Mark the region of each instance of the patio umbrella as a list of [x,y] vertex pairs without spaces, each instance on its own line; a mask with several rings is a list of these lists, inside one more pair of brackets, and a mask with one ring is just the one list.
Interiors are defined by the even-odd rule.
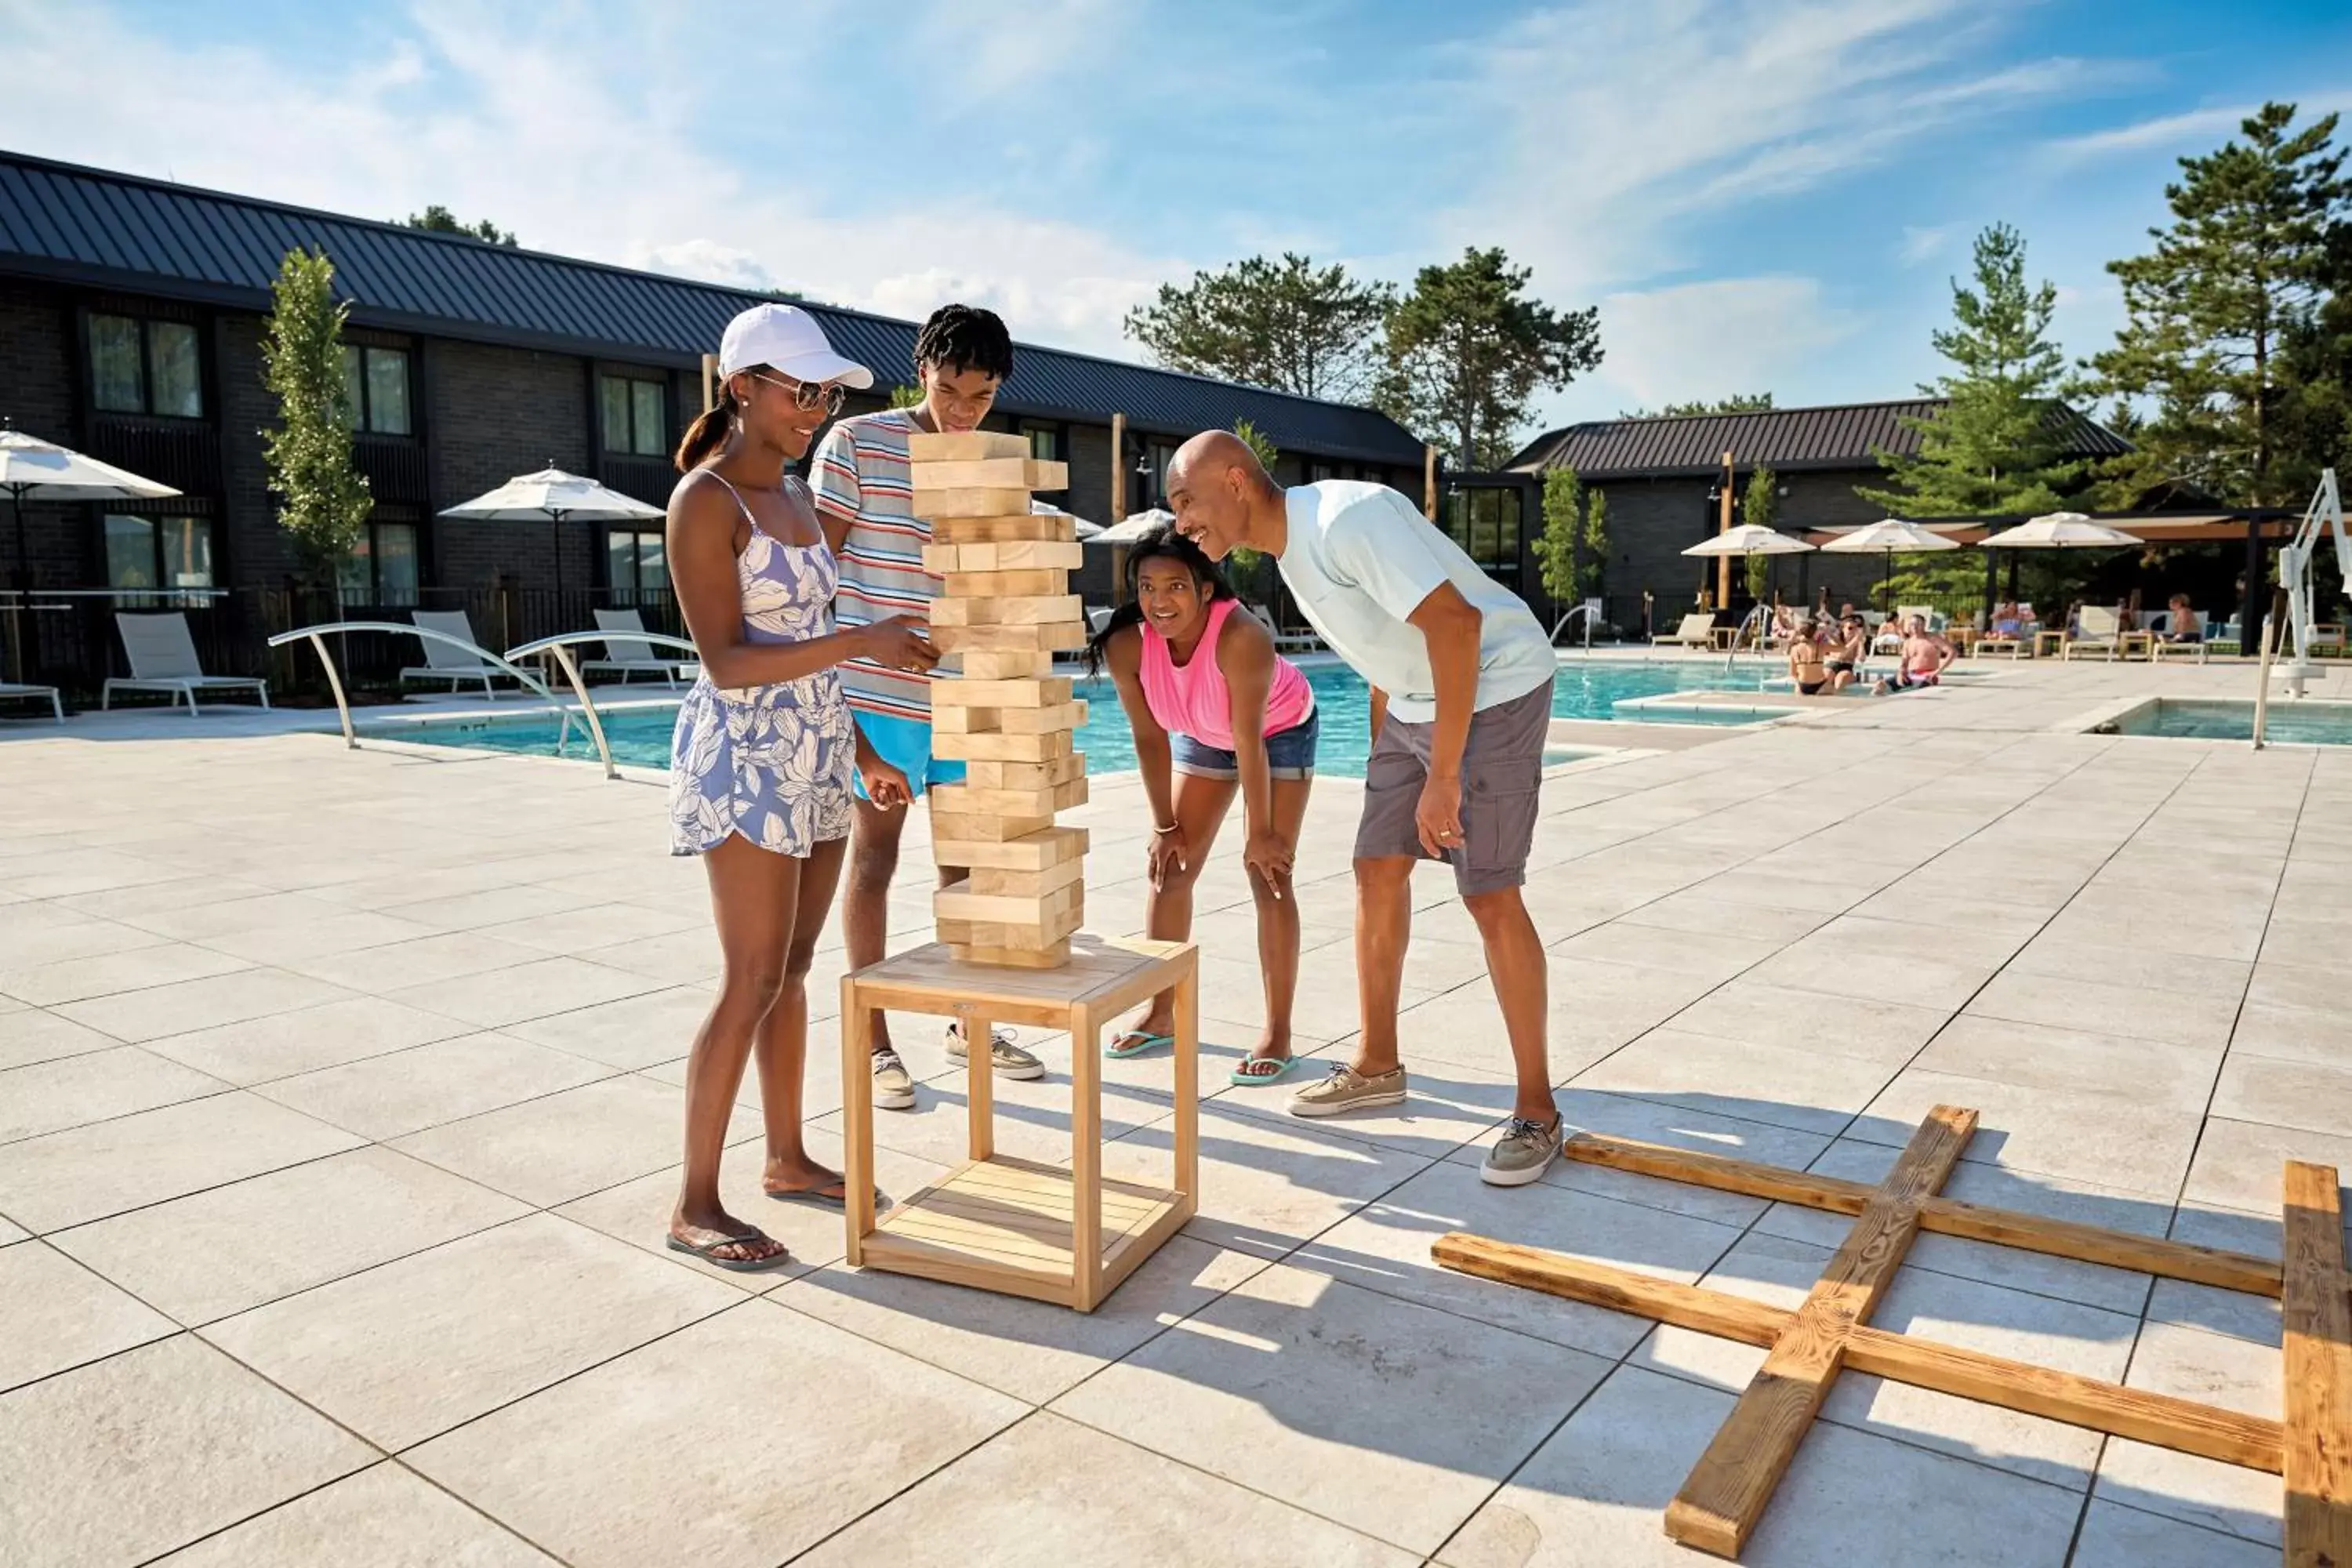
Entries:
[[[1713,557],[1793,554],[1811,552],[1815,547],[1797,538],[1758,524],[1740,524],[1706,539],[1681,552],[1686,556]],[[1734,651],[1746,628],[1745,621],[1734,636]],[[1760,627],[1757,637],[1759,650],[1765,647],[1764,633]],[[1751,620],[1763,606],[1759,604],[1748,613]]]
[[[31,586],[27,532],[22,511],[26,499],[62,502],[160,499],[180,495],[181,491],[13,428],[0,426],[0,489],[9,496],[16,537],[19,588],[28,594]],[[12,659],[20,679],[25,675],[18,614],[8,616]]]
[[1960,548],[1958,542],[1905,520],[1888,518],[1843,535],[1820,547],[1824,552],[1885,552],[1885,574],[1882,586],[1890,584],[1894,554],[1944,551]]
[[1090,541],[1104,531],[1101,525],[1069,513],[1064,509],[1033,498],[1029,510],[1034,514],[1071,516],[1076,539],[1082,542]]
[[1982,548],[2112,548],[2138,546],[2144,540],[2100,523],[2079,512],[2063,511],[2040,515],[2017,527],[1982,540]]
[[555,548],[555,587],[561,592],[560,523],[568,517],[590,521],[651,521],[665,517],[663,510],[622,494],[592,480],[556,468],[551,465],[539,471],[517,477],[491,491],[442,511],[440,516],[481,521],[532,521],[548,518]]
[[1129,546],[1140,542],[1146,532],[1156,527],[1173,525],[1173,514],[1160,509],[1152,509],[1131,515],[1117,523],[1109,525],[1090,535],[1082,535],[1088,543],[1110,546]]

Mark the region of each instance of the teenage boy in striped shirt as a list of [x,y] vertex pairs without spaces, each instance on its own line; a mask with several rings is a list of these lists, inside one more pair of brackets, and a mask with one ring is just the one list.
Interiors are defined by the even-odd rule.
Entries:
[[[979,428],[1013,367],[1012,343],[1003,321],[992,311],[951,303],[932,313],[919,334],[913,357],[923,399],[912,407],[882,411],[840,421],[824,437],[812,468],[815,503],[840,568],[835,618],[845,628],[897,615],[925,615],[940,584],[922,565],[921,551],[930,541],[929,523],[912,516],[908,437],[916,432],[968,432]],[[861,659],[840,667],[842,682],[855,721],[878,755],[904,773],[913,795],[964,780],[965,765],[932,756],[929,678]],[[879,962],[886,956],[889,885],[896,871],[907,811],[877,807],[866,799],[860,782],[844,914],[846,959],[853,969]],[[917,1102],[911,1079],[891,1041],[886,1020],[877,1015],[873,1036],[873,1094],[877,1107],[908,1110]],[[1020,1080],[1044,1077],[1044,1065],[999,1029],[992,1043],[995,1072]],[[959,1025],[950,1025],[945,1042],[950,1056],[961,1058],[967,1048]]]

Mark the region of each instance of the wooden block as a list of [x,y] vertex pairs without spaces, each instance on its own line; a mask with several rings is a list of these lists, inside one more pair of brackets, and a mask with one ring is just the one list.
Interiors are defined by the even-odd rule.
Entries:
[[943,579],[943,596],[957,598],[1013,598],[1065,596],[1068,594],[1068,573],[1059,569],[1040,569],[1014,571],[959,571],[948,573]]
[[1084,754],[1074,752],[1060,757],[1035,762],[1017,761],[975,761],[969,765],[967,784],[976,789],[1048,790],[1084,776]]
[[914,489],[909,508],[915,517],[926,519],[946,519],[962,517],[992,518],[1025,513],[1030,498],[1024,489]]
[[999,815],[979,815],[957,812],[935,805],[932,811],[931,827],[935,841],[980,842],[1002,843],[1018,840],[1055,827],[1051,816],[1024,818]]
[[[942,517],[934,521],[931,530],[933,547],[1020,543],[1056,544],[1076,546],[1076,520],[1071,514],[1033,512],[1023,507],[1007,515],[992,517]],[[973,570],[991,569],[974,566]]]
[[1083,598],[1069,594],[1037,596],[962,598],[944,597],[931,601],[929,624],[935,627],[982,626],[1019,626],[1083,622]]
[[1082,776],[1053,787],[1025,788],[982,788],[970,785],[938,785],[933,792],[937,797],[934,811],[958,816],[997,816],[1021,820],[1050,820],[1054,813],[1084,805],[1087,798],[1086,779]]
[[1068,486],[1067,464],[1058,461],[1037,459],[1024,456],[954,460],[911,458],[912,483],[917,491],[962,489],[1065,490]]
[[1090,839],[1087,829],[1068,826],[1053,826],[1008,841],[973,841],[947,839],[934,833],[934,858],[941,866],[1015,870],[1039,870],[1062,864],[1081,863]]
[[[1041,734],[1024,734],[994,732],[952,733],[934,730],[931,751],[936,758],[951,761],[1043,762],[1072,753],[1075,735],[1067,730]],[[960,710],[967,714],[990,710]]]
[[1035,895],[992,895],[966,889],[964,882],[941,889],[934,894],[934,913],[939,920],[1018,926],[1041,926],[1083,905],[1079,889],[1067,885]]
[[1089,636],[1083,619],[1036,625],[931,626],[930,638],[943,652],[1073,650],[1085,647]]
[[1018,870],[972,867],[968,881],[970,891],[975,895],[1036,898],[1084,880],[1085,863],[1083,858],[1074,858],[1040,870]]
[[2283,1339],[2284,1405],[2285,1562],[2289,1568],[2352,1568],[2352,1296],[2347,1296],[2340,1188],[2336,1168],[2290,1160],[2284,1166]]
[[981,679],[1040,679],[1051,676],[1054,660],[1052,653],[1045,651],[993,651],[971,650],[948,656],[958,660],[961,672],[965,677]]
[[1068,677],[988,681],[960,679],[935,681],[930,689],[935,712],[947,709],[1047,710],[1070,705],[1073,682]]
[[1892,1280],[1917,1229],[1917,1200],[1937,1192],[1975,1129],[1976,1113],[1961,1108],[1937,1105],[1919,1128],[1757,1373],[1716,1434],[1665,1512],[1665,1532],[1675,1541],[1724,1557],[1736,1557],[1751,1534],[1843,1363],[1850,1329],[1865,1321]]
[[955,462],[1027,458],[1033,449],[1026,436],[998,432],[977,431],[955,433],[910,432],[908,438],[909,463]]
[[1074,541],[1028,539],[997,542],[935,542],[923,548],[924,567],[936,574],[1010,572],[1034,570],[1077,570],[1084,566],[1085,545]]
[[1069,937],[1065,936],[1034,951],[950,944],[951,954],[961,962],[1003,967],[1045,969],[1060,967],[1070,962]]

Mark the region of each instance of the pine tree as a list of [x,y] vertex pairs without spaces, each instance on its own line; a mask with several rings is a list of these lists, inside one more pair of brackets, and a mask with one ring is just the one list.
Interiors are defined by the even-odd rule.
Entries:
[[1895,513],[1927,516],[2038,512],[2057,510],[2066,490],[2079,483],[2083,465],[2063,460],[2062,437],[2069,414],[2059,399],[2064,358],[2047,334],[2056,301],[2055,285],[2046,281],[2030,289],[2024,274],[2025,241],[2013,227],[1997,223],[1977,237],[1973,287],[1952,281],[1954,326],[1932,334],[1933,347],[1957,369],[1919,390],[1947,401],[1935,415],[1904,421],[1920,437],[1917,456],[1877,453],[1891,477],[1890,489],[1857,492]]
[[2148,412],[2134,452],[2106,466],[2105,499],[2120,505],[2201,496],[2233,504],[2275,505],[2299,502],[2300,464],[2281,461],[2285,415],[2304,398],[2290,379],[2299,368],[2290,349],[2319,316],[2329,269],[2329,249],[2343,224],[2352,189],[2340,176],[2346,154],[2331,145],[2338,118],[2332,113],[2295,132],[2294,105],[2269,103],[2242,124],[2242,136],[2208,155],[2180,159],[2183,179],[2166,187],[2174,222],[2153,231],[2153,253],[2108,264],[2123,287],[2128,320],[2112,348],[2090,361],[2095,393],[2143,403]]
[[1422,268],[1412,290],[1390,313],[1387,328],[1388,369],[1381,384],[1381,404],[1412,429],[1444,433],[1454,462],[1463,469],[1491,468],[1507,458],[1515,430],[1526,422],[1533,395],[1538,390],[1560,388],[1601,363],[1597,308],[1559,312],[1524,294],[1532,271],[1510,267],[1506,252],[1467,248],[1459,263]]
[[333,300],[333,266],[324,254],[297,249],[287,252],[273,288],[274,303],[262,347],[266,384],[279,403],[279,422],[262,432],[268,488],[280,498],[279,523],[293,537],[314,580],[332,584],[342,559],[355,547],[373,509],[372,491],[353,463],[352,411],[344,376],[341,331],[349,306]]
[[1357,280],[1340,265],[1317,268],[1308,258],[1286,252],[1277,264],[1259,255],[1214,272],[1201,271],[1184,287],[1162,283],[1153,302],[1129,311],[1124,330],[1165,366],[1315,397],[1346,400],[1363,395],[1370,384],[1373,343],[1394,297],[1392,286]]
[[1577,597],[1595,597],[1602,593],[1611,546],[1606,513],[1606,491],[1596,488],[1589,491],[1583,525],[1580,535]]
[[1619,419],[1633,419],[1686,417],[1769,411],[1774,408],[1774,397],[1770,392],[1757,394],[1735,394],[1717,399],[1667,404],[1658,410],[1636,409],[1620,412]]

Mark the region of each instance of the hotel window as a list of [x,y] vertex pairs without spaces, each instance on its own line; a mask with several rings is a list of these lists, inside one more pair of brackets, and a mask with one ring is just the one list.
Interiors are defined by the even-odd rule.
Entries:
[[668,593],[670,586],[667,568],[664,534],[658,531],[613,530],[606,535],[607,584],[616,606],[640,604]]
[[354,430],[377,435],[407,436],[413,433],[409,395],[408,354],[404,350],[368,345],[345,344],[342,349],[343,375],[350,423]]
[[155,517],[109,513],[102,520],[108,586],[118,589],[141,590],[212,587],[214,584],[211,528],[208,519],[184,516]]
[[88,318],[93,404],[100,411],[197,418],[204,416],[198,331],[193,324],[95,312]]
[[1458,490],[1448,498],[1443,511],[1448,532],[1479,567],[1496,579],[1517,587],[1520,578],[1521,525],[1519,491],[1509,488],[1475,488]]
[[361,538],[341,564],[338,580],[343,605],[404,608],[415,606],[419,601],[417,528],[414,523],[371,520]]
[[614,454],[660,457],[669,449],[663,383],[638,377],[607,374],[601,378],[602,437],[604,451]]

